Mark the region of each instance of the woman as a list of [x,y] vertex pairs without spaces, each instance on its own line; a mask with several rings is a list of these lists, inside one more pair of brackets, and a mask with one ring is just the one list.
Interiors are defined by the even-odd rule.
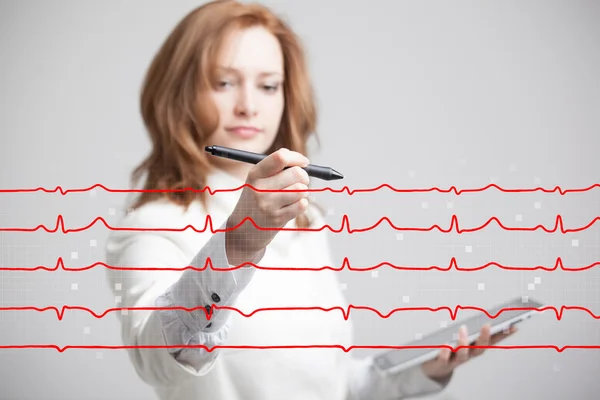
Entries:
[[[272,268],[317,268],[332,264],[324,230],[312,232],[261,230],[245,219],[250,217],[258,227],[280,228],[319,227],[325,223],[321,214],[306,196],[310,178],[301,167],[307,165],[306,142],[316,125],[316,112],[304,57],[299,41],[285,24],[264,7],[219,0],[195,9],[176,26],[154,59],[147,74],[141,100],[142,115],[153,144],[151,155],[133,172],[136,180],[146,173],[145,192],[139,197],[119,226],[128,229],[112,231],[107,244],[107,256],[110,266],[147,268],[133,271],[108,270],[113,293],[121,298],[120,307],[162,307],[167,309],[132,310],[119,316],[124,344],[145,347],[127,350],[138,376],[154,388],[161,399],[261,400],[302,399],[395,399],[441,391],[447,384],[455,367],[474,355],[463,349],[450,359],[450,350],[443,350],[437,359],[386,379],[374,373],[370,358],[357,359],[349,352],[334,348],[283,348],[287,346],[352,345],[352,325],[339,312],[280,310],[286,307],[347,307],[334,272],[270,270],[238,265],[249,262]],[[210,156],[203,148],[207,145],[219,145],[268,154],[257,166]],[[201,189],[235,189],[247,183],[257,189],[298,190],[286,193],[254,190],[248,187],[212,194]],[[181,345],[228,346],[209,351],[199,347],[182,349]],[[479,343],[485,346],[491,340],[485,327]],[[274,349],[248,349],[243,346],[280,346]],[[205,268],[208,259],[213,268],[180,270],[187,266]],[[199,191],[173,191],[189,187]],[[280,308],[276,310],[253,311],[266,308]]]

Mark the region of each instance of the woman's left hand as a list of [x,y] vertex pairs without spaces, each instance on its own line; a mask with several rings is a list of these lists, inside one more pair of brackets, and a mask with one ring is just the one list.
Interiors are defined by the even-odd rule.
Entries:
[[[482,354],[487,349],[481,348],[464,348],[464,347],[455,352],[448,348],[442,348],[436,359],[424,363],[422,366],[424,373],[432,379],[442,381],[449,377],[456,367],[463,364],[469,360]],[[474,346],[491,346],[516,332],[517,328],[513,325],[506,331],[498,333],[492,336],[490,334],[490,326],[486,324],[482,327],[480,336],[474,344]],[[459,330],[458,335],[458,346],[468,346],[468,332],[463,325]]]

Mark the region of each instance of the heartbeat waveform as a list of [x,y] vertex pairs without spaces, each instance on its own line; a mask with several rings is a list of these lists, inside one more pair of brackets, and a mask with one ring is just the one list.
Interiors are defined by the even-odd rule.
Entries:
[[435,308],[431,307],[410,307],[396,308],[385,314],[372,307],[350,305],[346,308],[337,306],[328,308],[320,307],[285,307],[259,308],[249,313],[245,313],[235,307],[227,306],[219,306],[212,304],[210,313],[204,306],[188,308],[179,306],[171,307],[120,307],[110,308],[99,314],[88,308],[81,306],[71,306],[65,305],[59,310],[57,307],[51,306],[40,308],[32,306],[0,307],[0,312],[5,311],[34,311],[39,312],[54,311],[59,321],[63,319],[66,310],[77,310],[87,312],[97,319],[103,318],[111,312],[120,311],[145,311],[168,310],[181,310],[189,312],[198,310],[202,310],[205,314],[208,320],[211,318],[213,309],[226,309],[236,312],[246,318],[250,318],[255,314],[260,312],[275,311],[312,311],[316,310],[325,312],[340,311],[344,319],[348,321],[351,310],[365,310],[373,312],[383,319],[387,319],[397,312],[414,311],[426,311],[433,312],[448,311],[450,317],[453,321],[457,318],[459,310],[475,310],[484,314],[489,318],[494,319],[506,311],[531,310],[540,313],[549,310],[553,311],[559,322],[563,317],[564,312],[568,310],[577,310],[587,312],[593,319],[600,319],[600,315],[596,315],[590,310],[584,307],[578,306],[562,306],[558,309],[552,306],[538,307],[508,307],[500,309],[496,314],[491,314],[485,309],[473,306],[464,306],[458,305],[453,309],[447,306],[443,306]]
[[[517,189],[506,189],[494,184],[489,184],[481,188],[465,189],[459,189],[454,186],[444,189],[436,187],[416,189],[399,189],[387,184],[382,184],[376,187],[363,189],[357,189],[351,190],[347,185],[340,189],[335,189],[327,187],[323,188],[303,190],[287,190],[291,192],[303,191],[310,192],[321,192],[328,191],[334,193],[338,193],[347,192],[350,196],[356,193],[369,192],[374,192],[386,188],[397,193],[421,193],[432,192],[461,194],[483,192],[493,188],[505,193],[527,193],[536,192],[553,193],[557,192],[561,195],[565,195],[569,193],[584,193],[600,187],[600,184],[593,184],[587,188],[567,189],[563,189],[559,186],[549,189],[539,187],[535,188]],[[286,190],[259,189],[249,184],[244,184],[236,188],[212,190],[208,185],[201,189],[184,188],[182,189],[158,189],[154,190],[136,189],[111,189],[101,184],[95,184],[87,188],[71,189],[63,189],[60,185],[53,189],[48,189],[43,187],[18,189],[0,189],[0,193],[30,193],[34,192],[59,193],[64,196],[70,193],[78,193],[91,191],[97,188],[100,188],[107,192],[118,193],[158,192],[162,193],[171,192],[207,192],[212,195],[216,193],[236,191],[248,187],[258,192],[282,192]]]
[[71,272],[80,272],[90,270],[99,266],[112,270],[131,271],[184,271],[189,269],[201,272],[210,269],[216,271],[233,271],[247,266],[251,266],[257,269],[263,270],[286,271],[317,271],[330,270],[339,272],[345,270],[361,272],[376,270],[384,266],[388,266],[396,270],[411,271],[422,271],[435,270],[447,272],[453,269],[464,272],[473,272],[482,270],[494,266],[503,270],[520,271],[530,271],[541,270],[550,272],[560,270],[567,272],[575,272],[588,270],[600,265],[600,261],[578,268],[569,268],[565,267],[561,257],[558,257],[553,267],[547,267],[539,265],[532,267],[520,267],[503,265],[496,262],[489,262],[478,267],[470,268],[463,268],[459,267],[456,258],[452,256],[448,267],[433,266],[427,267],[413,267],[396,265],[386,261],[369,267],[361,268],[352,267],[348,258],[344,258],[340,267],[325,266],[316,268],[272,267],[261,266],[250,262],[246,262],[229,268],[215,268],[209,256],[206,260],[204,267],[200,268],[194,267],[189,265],[181,268],[126,267],[112,266],[102,262],[96,262],[80,268],[72,268],[66,267],[62,257],[58,257],[55,267],[48,267],[40,265],[32,268],[8,267],[0,267],[0,271],[23,271],[30,272],[41,270],[52,272],[56,271],[60,269]]
[[480,346],[476,345],[460,346],[455,347],[448,345],[408,345],[404,346],[388,345],[355,345],[347,347],[340,345],[290,345],[268,346],[233,346],[218,345],[211,347],[203,345],[114,345],[68,345],[63,347],[53,344],[27,344],[25,345],[0,345],[0,349],[54,349],[61,353],[70,349],[120,350],[125,349],[149,349],[190,348],[203,349],[209,352],[220,349],[245,349],[256,350],[279,349],[306,349],[310,348],[333,349],[339,349],[345,352],[349,352],[355,349],[384,349],[393,350],[416,349],[440,349],[447,348],[454,352],[464,348],[467,349],[501,349],[505,350],[528,349],[553,349],[560,353],[566,350],[583,349],[600,349],[599,345],[568,345],[560,347],[555,345],[530,345],[502,346],[498,345]]
[[589,228],[600,220],[600,217],[596,217],[586,225],[582,227],[569,229],[564,228],[562,216],[557,214],[554,228],[550,229],[541,224],[534,227],[507,227],[496,217],[491,218],[478,227],[466,229],[460,229],[457,215],[452,216],[449,229],[445,229],[436,224],[428,228],[408,227],[399,227],[395,225],[386,217],[380,218],[378,222],[368,228],[351,229],[348,215],[343,215],[340,228],[336,229],[327,224],[319,228],[271,228],[258,226],[251,217],[246,217],[236,225],[230,228],[214,229],[211,216],[207,215],[204,228],[200,230],[191,225],[181,228],[116,228],[109,225],[103,217],[98,217],[89,224],[81,228],[65,229],[64,219],[62,215],[58,215],[55,228],[51,229],[42,224],[34,228],[0,228],[0,232],[34,232],[42,229],[48,233],[55,233],[60,231],[64,234],[80,232],[89,229],[100,221],[108,230],[121,231],[171,231],[180,232],[191,229],[198,233],[202,233],[208,229],[213,233],[232,231],[242,226],[245,222],[249,222],[256,228],[263,231],[291,231],[316,232],[328,229],[334,233],[340,233],[345,230],[350,234],[366,232],[375,229],[385,220],[391,228],[398,231],[417,231],[426,232],[437,230],[443,233],[449,233],[455,230],[457,234],[476,232],[484,229],[493,222],[505,231],[533,231],[542,230],[548,233],[554,233],[558,231],[564,234],[583,231]]

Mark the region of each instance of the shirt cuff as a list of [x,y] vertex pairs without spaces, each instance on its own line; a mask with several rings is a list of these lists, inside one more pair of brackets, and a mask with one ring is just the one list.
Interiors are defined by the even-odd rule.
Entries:
[[396,377],[392,377],[393,381],[400,385],[403,396],[422,396],[435,394],[444,390],[451,380],[452,374],[450,375],[442,381],[434,380],[425,374],[421,365],[417,365],[407,370],[402,378]]
[[[199,271],[191,269],[185,270],[177,282],[170,287],[164,294],[157,299],[157,304],[161,307],[184,307],[170,310],[161,310],[162,320],[168,324],[176,315],[185,326],[192,337],[201,332],[216,332],[223,328],[232,310],[215,308],[213,306],[223,306],[232,307],[235,303],[237,298],[249,283],[257,270],[251,266],[224,271],[235,267],[229,264],[226,252],[226,232],[221,231],[226,227],[227,222],[224,222],[219,231],[212,236],[190,263],[193,268],[202,269],[207,265],[206,269]],[[265,248],[250,262],[257,264],[261,261],[265,253]],[[206,262],[209,258],[213,267]],[[186,309],[197,308],[193,310]]]

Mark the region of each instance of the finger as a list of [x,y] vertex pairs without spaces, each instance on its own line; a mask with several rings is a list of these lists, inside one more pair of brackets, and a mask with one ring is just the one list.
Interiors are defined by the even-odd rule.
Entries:
[[279,217],[287,221],[303,213],[307,210],[308,202],[307,198],[303,198],[291,204],[286,206],[282,208],[278,213]]
[[256,181],[256,185],[260,186],[261,190],[266,190],[271,192],[261,193],[263,204],[269,204],[269,208],[276,212],[280,212],[282,207],[291,205],[303,198],[307,198],[309,194],[308,188],[309,178],[307,172],[298,166],[294,166],[273,176]]
[[[459,365],[467,361],[469,357],[469,348],[463,347],[457,351],[455,359],[453,363],[455,365]],[[462,325],[459,329],[459,334],[458,345],[459,347],[468,345],[468,334],[466,326]]]
[[493,345],[505,339],[510,336],[516,332],[518,328],[514,325],[512,325],[506,330],[502,332],[492,335],[490,342],[492,346]]
[[260,187],[269,190],[281,190],[290,186],[296,183],[301,183],[308,186],[310,182],[309,174],[299,166],[293,166],[272,176],[261,179]]
[[257,179],[266,178],[274,175],[282,171],[287,166],[291,166],[296,165],[301,166],[305,166],[309,164],[309,160],[305,156],[300,153],[289,150],[285,148],[282,148],[269,155],[259,162],[253,167],[248,175],[249,178],[254,180]]
[[440,350],[440,351],[437,357],[438,362],[445,366],[449,364],[451,360],[453,354],[452,350],[446,347],[445,347]]
[[[489,346],[491,338],[490,329],[491,328],[489,324],[485,324],[482,328],[479,337],[475,343],[475,346]],[[473,348],[470,354],[474,357],[481,355],[485,350],[484,348]]]
[[308,186],[302,183],[295,183],[285,188],[283,191],[277,193],[276,199],[274,200],[276,208],[282,208],[290,205],[304,198],[305,200],[308,196]]

